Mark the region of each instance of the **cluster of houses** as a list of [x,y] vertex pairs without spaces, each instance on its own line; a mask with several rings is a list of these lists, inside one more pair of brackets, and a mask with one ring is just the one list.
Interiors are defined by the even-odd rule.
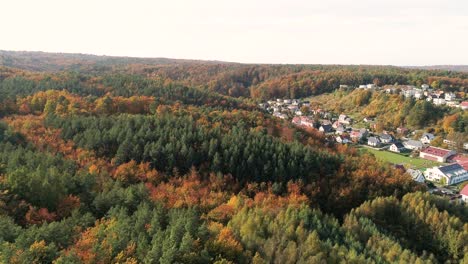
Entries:
[[[436,105],[446,105],[452,107],[460,108],[463,110],[468,110],[468,101],[462,101],[461,99],[457,98],[457,94],[452,92],[445,92],[441,90],[435,90],[431,88],[428,84],[422,84],[420,88],[412,85],[387,85],[383,87],[379,87],[374,84],[364,84],[357,87],[357,89],[374,90],[382,90],[389,94],[395,94],[399,93],[407,98],[413,98],[418,100],[422,100],[424,99]],[[340,88],[349,88],[349,85],[340,85]]]
[[[421,89],[415,86],[409,85],[396,85],[379,87],[374,84],[363,84],[356,87],[356,89],[377,90],[382,90],[388,93],[399,93],[408,98],[414,98],[420,100],[424,99],[436,105],[445,105],[460,108],[463,110],[468,110],[468,101],[462,101],[458,99],[456,94],[452,92],[445,92],[441,90],[435,90],[426,84],[421,85]],[[302,101],[299,99],[275,99],[259,104],[259,107],[271,113],[275,116],[282,119],[288,119],[289,117],[300,116],[304,115],[301,110],[302,106],[310,107],[310,103],[307,101]],[[341,84],[339,88],[351,88],[347,85]],[[369,123],[373,121],[365,121]],[[314,110],[319,112],[320,110]]]
[[[432,133],[424,133],[420,139],[421,140],[414,140],[410,139],[403,141],[399,141],[395,139],[393,135],[386,133],[384,133],[378,136],[375,135],[367,138],[367,145],[374,147],[388,146],[389,150],[396,153],[402,153],[407,151],[420,150],[429,144],[435,137]],[[401,127],[399,131],[403,130]]]
[[307,101],[302,101],[299,99],[278,99],[274,100],[270,100],[266,102],[259,104],[259,107],[271,113],[275,116],[282,119],[286,119],[290,116],[302,116],[301,107],[305,106],[310,108],[310,103]]
[[[292,119],[292,123],[297,126],[308,127],[317,129],[321,132],[325,134],[329,135],[336,134],[336,142],[345,144],[353,142],[352,141],[356,142],[367,135],[368,132],[367,129],[353,130],[350,126],[353,121],[350,117],[342,113],[337,120],[331,120],[325,119],[315,120],[310,117],[304,116],[296,116]],[[328,117],[326,113],[322,113],[320,109],[314,111],[315,114],[323,118]]]
[[[310,127],[315,128],[324,133],[330,135],[334,135],[336,143],[347,144],[353,142],[360,142],[374,148],[385,148],[392,152],[399,153],[418,151],[420,158],[445,164],[426,169],[424,172],[416,169],[411,169],[406,170],[413,178],[415,181],[423,183],[427,180],[439,183],[445,185],[452,185],[468,180],[468,159],[461,155],[457,155],[456,151],[439,148],[430,146],[431,141],[436,137],[431,133],[424,133],[419,140],[408,139],[403,141],[397,139],[392,135],[388,133],[383,133],[379,135],[373,135],[366,128],[356,129],[349,127],[354,121],[346,115],[342,114],[336,121],[322,120],[317,121],[308,117],[302,116],[297,116],[293,118],[292,123],[298,126]],[[396,132],[405,133],[408,131],[402,127]]]
[[446,185],[450,185],[457,184],[464,181],[468,180],[468,176],[467,167],[468,163],[465,162],[464,159],[458,160],[456,158],[457,153],[455,151],[446,149],[429,146],[421,150],[419,156],[421,158],[442,163],[452,162],[450,164],[446,165],[432,167],[425,170],[424,175],[427,180],[434,181]]
[[464,181],[468,180],[468,173],[460,164],[456,163],[452,163],[452,164],[430,168],[427,169],[424,173],[425,178],[428,180],[438,182],[445,185],[450,185],[457,184]]
[[[435,138],[433,134],[425,132],[419,140],[396,141],[391,135],[385,134],[378,136],[372,136],[367,138],[367,145],[374,147],[379,147],[383,145],[389,145],[388,150],[393,152],[400,153],[416,150],[419,151],[419,158],[420,158],[445,164],[443,165],[429,168],[422,172],[418,170],[408,170],[408,173],[417,181],[424,182],[423,177],[427,180],[437,182],[446,185],[452,185],[468,180],[468,158],[463,158],[465,156],[457,155],[456,151],[430,146],[431,141]],[[445,165],[446,163],[451,163],[447,165]]]
[[[370,90],[373,89],[378,89],[379,87],[377,85],[373,84],[362,84],[355,88],[360,89]],[[341,89],[345,89],[354,88],[348,85],[342,84],[338,87]]]
[[445,92],[441,90],[435,90],[430,88],[428,84],[423,84],[420,89],[411,85],[397,86],[386,86],[384,89],[386,93],[399,93],[407,98],[413,98],[417,100],[421,100],[425,99],[429,102],[431,102],[435,105],[446,105],[450,107],[460,108],[463,110],[468,110],[468,101],[462,101],[458,99],[456,94],[452,92]]
[[[310,110],[310,102],[297,99],[276,99],[259,104],[259,107],[282,119],[288,119],[292,116],[292,123],[297,126],[316,129],[329,136],[333,135],[334,140],[339,144],[358,143],[364,144],[376,148],[384,148],[396,153],[419,152],[419,158],[440,162],[445,165],[429,168],[424,171],[409,168],[405,171],[412,176],[415,181],[424,183],[426,179],[446,185],[456,184],[468,180],[468,157],[457,155],[455,151],[430,146],[431,141],[436,137],[430,133],[424,133],[419,140],[408,139],[398,140],[392,134],[384,133],[379,135],[371,134],[368,129],[351,127],[353,119],[344,114],[339,115],[338,119],[331,119],[332,113],[325,112],[320,109]],[[423,84],[420,89],[414,86],[385,86],[381,88],[373,84],[358,85],[357,89],[375,90],[380,89],[387,93],[399,93],[407,98],[424,99],[438,105],[446,105],[460,108],[464,110],[468,109],[468,101],[460,102],[454,93],[431,89],[428,84]],[[406,135],[409,131],[401,126],[396,132],[401,135]],[[305,106],[314,116],[308,116],[300,110]],[[364,121],[372,126],[376,121],[371,118],[364,118]],[[340,85],[340,88],[351,88],[346,85]],[[444,139],[445,144],[454,143]],[[468,150],[468,142],[463,146]],[[468,188],[466,191],[468,196]]]

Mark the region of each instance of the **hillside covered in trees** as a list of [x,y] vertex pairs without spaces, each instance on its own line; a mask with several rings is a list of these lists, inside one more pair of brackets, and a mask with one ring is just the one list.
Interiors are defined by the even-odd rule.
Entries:
[[[362,120],[369,117],[376,120],[374,130],[380,132],[384,130],[396,133],[397,127],[405,127],[414,130],[423,130],[437,134],[439,139],[446,138],[453,140],[460,138],[462,144],[468,140],[468,112],[456,108],[443,105],[436,105],[425,100],[416,100],[413,98],[406,98],[402,95],[398,94],[390,94],[380,91],[373,91],[358,89],[352,90],[338,89],[333,92],[311,98],[312,106],[336,113],[345,113],[352,116],[357,120]],[[466,92],[458,92],[465,97]]]
[[[468,263],[468,207],[428,193],[425,186],[414,182],[410,175],[351,147],[330,144],[318,130],[297,128],[256,108],[255,99],[274,97],[298,97],[333,92],[343,82],[352,83],[378,82],[382,84],[427,82],[428,78],[443,80],[444,89],[458,89],[468,78],[461,73],[402,69],[394,67],[297,65],[250,65],[210,62],[98,57],[81,55],[41,54],[1,52],[0,59],[0,131],[0,263],[434,263]],[[411,122],[412,111],[435,111],[413,102],[410,106],[396,97],[381,98],[377,95],[352,94],[328,96],[330,100],[344,100],[339,105],[346,109],[358,108],[366,114],[387,115],[383,101],[398,105],[393,122]],[[444,122],[444,116],[428,115],[426,122],[447,124],[447,128],[460,132],[458,121]]]
[[[115,74],[132,75],[132,76],[119,76],[118,83],[113,82],[114,86],[124,81],[133,83],[135,76],[155,80],[159,86],[166,86],[171,83],[186,86],[195,87],[229,96],[259,99],[268,99],[277,97],[296,98],[319,94],[332,91],[342,84],[357,86],[361,84],[374,83],[378,85],[393,84],[397,83],[419,85],[438,81],[442,89],[450,90],[468,87],[468,73],[446,70],[432,70],[410,69],[391,66],[343,65],[268,65],[244,64],[210,61],[194,61],[157,58],[140,58],[99,56],[79,54],[64,54],[33,52],[18,52],[0,51],[0,66],[47,73],[43,77],[36,76],[36,80],[52,78],[51,73],[69,72],[80,73],[61,80],[85,86],[95,85],[91,80],[106,86],[111,84],[101,79],[116,78]],[[28,81],[32,78],[24,76]],[[93,79],[97,76],[102,78]]]

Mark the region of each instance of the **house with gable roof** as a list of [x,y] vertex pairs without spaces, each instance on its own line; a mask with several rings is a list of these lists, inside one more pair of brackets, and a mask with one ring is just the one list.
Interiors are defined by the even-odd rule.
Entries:
[[417,140],[409,140],[404,142],[403,143],[404,147],[411,150],[418,150],[422,148],[424,146],[422,142]]
[[435,137],[432,133],[424,133],[420,139],[421,142],[425,144],[429,144]]
[[446,185],[450,185],[455,184],[468,180],[468,173],[459,163],[454,163],[449,165],[437,167],[429,168],[424,172],[424,176],[429,180],[438,182],[442,183]]

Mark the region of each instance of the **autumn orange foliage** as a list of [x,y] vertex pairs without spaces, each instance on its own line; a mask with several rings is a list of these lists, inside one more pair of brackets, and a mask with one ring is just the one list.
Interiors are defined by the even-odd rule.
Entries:
[[50,151],[63,154],[65,158],[76,161],[81,168],[89,167],[89,171],[97,172],[108,171],[109,173],[113,170],[113,166],[107,161],[96,156],[96,154],[92,151],[76,147],[72,141],[66,141],[61,138],[60,134],[60,130],[51,128],[46,128],[43,123],[44,121],[44,116],[26,115],[23,116],[17,115],[2,119],[6,122],[16,131],[22,134],[41,151]]
[[182,177],[176,177],[172,178],[167,182],[162,183],[156,186],[151,183],[147,183],[146,186],[150,192],[150,196],[153,201],[161,202],[169,208],[176,208],[194,206],[199,206],[202,208],[213,208],[217,205],[227,200],[229,196],[227,192],[222,190],[221,186],[229,185],[229,183],[233,180],[226,176],[223,180],[212,174],[209,181],[202,181],[200,176],[193,167],[189,175]]
[[28,211],[25,216],[25,220],[30,224],[41,224],[45,222],[51,222],[57,220],[57,216],[56,214],[52,212],[52,213],[46,208],[35,209],[35,208],[30,206]]
[[155,183],[160,181],[162,176],[155,169],[151,169],[149,162],[137,164],[137,162],[133,160],[131,161],[120,165],[116,168],[112,176],[116,179],[126,183],[144,182],[149,181]]

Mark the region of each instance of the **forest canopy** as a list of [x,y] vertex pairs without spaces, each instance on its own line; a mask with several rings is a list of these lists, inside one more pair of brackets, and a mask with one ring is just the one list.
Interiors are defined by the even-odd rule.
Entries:
[[403,263],[468,263],[468,210],[466,206],[429,193],[424,185],[414,182],[409,174],[352,147],[330,144],[326,137],[314,129],[302,129],[276,118],[256,107],[256,100],[276,97],[293,98],[320,95],[328,108],[338,111],[355,110],[365,115],[382,117],[383,127],[403,123],[416,128],[435,125],[446,134],[467,133],[467,114],[436,107],[423,101],[405,100],[398,95],[383,95],[366,91],[337,91],[339,84],[357,85],[362,83],[419,85],[433,81],[442,89],[464,92],[468,79],[466,73],[421,70],[382,66],[296,65],[250,65],[218,62],[178,61],[165,59],[105,58],[82,55],[36,54],[0,52],[0,85],[0,263]]

